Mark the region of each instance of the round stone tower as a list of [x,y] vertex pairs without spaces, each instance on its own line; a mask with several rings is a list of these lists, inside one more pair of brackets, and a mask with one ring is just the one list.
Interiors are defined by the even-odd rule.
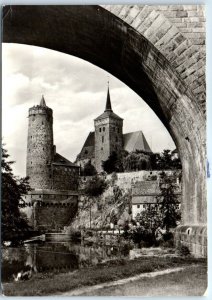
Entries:
[[30,184],[33,189],[50,189],[52,184],[51,164],[53,160],[54,153],[53,146],[53,113],[51,108],[47,107],[43,95],[40,102],[40,105],[34,106],[29,109],[29,122],[28,129],[27,152],[27,162],[26,175],[29,176],[29,180]]

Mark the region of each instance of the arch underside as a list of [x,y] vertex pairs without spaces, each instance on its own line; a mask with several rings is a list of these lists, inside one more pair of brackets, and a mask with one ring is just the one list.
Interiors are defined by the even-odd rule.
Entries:
[[90,62],[107,71],[125,83],[139,95],[150,106],[166,127],[170,133],[178,148],[183,166],[183,199],[182,204],[183,224],[202,224],[206,223],[205,160],[205,120],[204,113],[193,92],[176,71],[173,65],[155,47],[151,42],[131,26],[102,7],[98,6],[16,6],[10,7],[6,6],[4,10],[3,31],[3,42],[33,45],[51,49],[79,57]]

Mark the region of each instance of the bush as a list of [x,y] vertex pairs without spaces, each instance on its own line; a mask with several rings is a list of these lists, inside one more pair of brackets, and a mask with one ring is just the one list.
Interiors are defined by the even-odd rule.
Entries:
[[190,251],[188,247],[184,245],[181,244],[181,245],[177,247],[177,252],[182,256],[186,256],[190,255]]

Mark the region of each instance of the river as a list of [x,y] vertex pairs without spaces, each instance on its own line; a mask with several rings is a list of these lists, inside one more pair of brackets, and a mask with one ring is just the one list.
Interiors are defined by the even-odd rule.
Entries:
[[78,269],[87,267],[108,261],[120,258],[130,259],[130,249],[129,245],[112,246],[89,244],[87,244],[68,242],[53,243],[47,242],[36,244],[29,244],[18,247],[6,247],[2,249],[2,283],[14,281],[14,279],[21,271],[24,272],[30,271],[31,276],[37,273],[57,273],[72,272]]

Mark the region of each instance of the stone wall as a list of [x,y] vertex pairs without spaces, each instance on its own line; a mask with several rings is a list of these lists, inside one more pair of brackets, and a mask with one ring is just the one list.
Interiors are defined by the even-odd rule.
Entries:
[[62,165],[54,164],[52,166],[52,188],[55,190],[69,190],[76,191],[78,187],[79,173],[79,169],[78,167],[66,166]]
[[27,216],[29,220],[29,224],[33,227],[34,230],[38,230],[48,232],[61,231],[64,227],[69,225],[77,212],[78,206],[78,193],[71,191],[45,190],[35,190],[29,192],[25,197],[26,207],[21,209]]

